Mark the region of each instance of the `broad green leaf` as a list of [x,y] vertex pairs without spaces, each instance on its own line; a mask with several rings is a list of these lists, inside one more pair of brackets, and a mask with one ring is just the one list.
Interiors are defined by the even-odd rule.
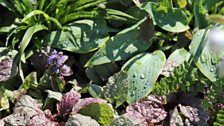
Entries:
[[115,73],[119,71],[119,66],[114,63],[110,63],[108,64],[104,64],[91,67],[89,67],[86,69],[86,73],[87,77],[95,83],[97,84],[101,84],[105,82],[106,80],[107,82],[107,79]]
[[49,90],[44,91],[48,93],[48,98],[55,99],[59,101],[60,101],[62,97],[62,93],[61,92],[57,92]]
[[34,89],[38,87],[37,77],[37,73],[35,72],[31,72],[25,79],[25,80],[22,85],[21,85],[19,89],[22,89],[26,91],[31,88],[35,88]]
[[142,20],[133,26],[129,28],[123,30],[113,37],[108,40],[95,54],[85,65],[85,67],[90,66],[98,65],[102,64],[109,63],[117,61],[126,60],[130,57],[140,52],[142,52],[148,49],[150,45],[150,44],[142,40],[142,39],[140,36],[140,34],[139,25],[143,23],[146,19],[144,19]]
[[122,71],[119,72],[115,74],[111,77],[109,78],[107,83],[106,86],[103,91],[105,98],[111,102],[111,103],[115,103],[116,105],[116,107],[118,107],[123,104],[126,100],[128,92],[128,86],[129,86],[127,73]]
[[89,87],[89,93],[90,93],[92,97],[97,98],[102,98],[103,96],[103,88],[101,86],[93,84],[92,83]]
[[183,63],[184,61],[189,60],[190,56],[190,53],[186,50],[183,48],[179,49],[178,49],[173,52],[168,58],[167,60],[174,61],[178,64],[179,64],[179,65]]
[[85,53],[90,52],[95,50],[108,40],[108,32],[112,30],[113,29],[108,28],[105,21],[103,20],[96,20],[98,21],[89,20],[85,19],[87,20],[80,20],[66,26],[61,30],[55,31],[46,36],[44,40],[44,44],[52,46],[54,48],[56,48],[72,52],[81,53]]
[[194,56],[193,60],[198,68],[210,81],[215,82],[217,77],[217,68],[216,66],[218,62],[216,57],[215,56],[211,51],[209,47],[207,35],[208,32],[204,29],[201,30],[194,34],[192,41],[189,47],[190,49],[190,53]]
[[98,123],[102,126],[107,126],[112,122],[113,118],[113,111],[112,109],[108,104],[104,103],[100,104],[96,103],[92,104],[91,104],[80,110],[79,113],[83,114],[81,115],[89,116],[94,119],[97,120]]
[[17,64],[18,62],[18,60],[19,62],[26,48],[30,42],[32,38],[33,35],[37,32],[43,30],[47,29],[46,28],[45,26],[38,24],[37,23],[36,25],[29,27],[25,33],[19,46],[20,46],[20,48],[17,56],[15,60],[16,60]]
[[155,52],[148,54],[150,53],[143,53],[136,56],[132,58],[127,62],[123,65],[122,70],[126,70],[128,74],[128,81],[129,87],[128,91],[127,102],[130,104],[146,96],[152,91],[153,87],[165,64],[166,58],[163,52],[161,51],[155,51]]
[[194,1],[193,7],[193,11],[195,19],[196,24],[199,29],[202,29],[207,27],[208,26],[208,22],[206,20],[206,16],[207,12],[206,11],[203,7],[202,4],[202,0],[196,0],[198,1]]
[[189,29],[188,23],[188,19],[185,13],[185,12],[178,8],[168,8],[164,6],[159,5],[155,3],[149,2],[142,4],[140,8],[144,10],[149,13],[152,18],[154,24],[157,25],[163,29],[170,32],[182,32],[187,30],[188,29]]
[[183,48],[175,50],[170,56],[169,56],[163,69],[161,75],[163,75],[167,77],[170,76],[174,69],[175,68],[179,66],[185,62],[183,61],[188,61],[190,57],[190,53],[186,50]]
[[209,11],[216,8],[216,5],[220,3],[222,0],[204,0],[203,3],[203,7],[207,10]]

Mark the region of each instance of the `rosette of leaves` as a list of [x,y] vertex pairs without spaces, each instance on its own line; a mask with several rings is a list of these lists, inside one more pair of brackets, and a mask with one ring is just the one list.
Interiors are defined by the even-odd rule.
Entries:
[[155,95],[150,95],[130,105],[126,108],[126,112],[124,115],[124,116],[132,121],[135,125],[146,126],[156,124],[154,125],[163,124],[163,120],[166,118],[167,114],[168,113],[164,110],[163,105],[164,105],[162,97],[154,96]]
[[70,114],[70,112],[75,104],[78,102],[81,97],[81,95],[77,92],[71,92],[73,91],[69,92],[63,95],[63,96],[60,101],[60,102],[57,103],[57,108],[58,114],[62,115],[63,116],[67,115],[69,112]]
[[23,95],[25,96],[21,96],[16,103],[15,106],[13,114],[10,115],[2,119],[0,123],[2,125],[28,125],[33,126],[38,125],[43,126],[46,124],[48,124],[50,126],[56,126],[57,124],[58,123],[54,121],[52,116],[49,113],[48,115],[40,109],[40,105],[38,104],[37,100],[36,100],[31,97],[27,95]]

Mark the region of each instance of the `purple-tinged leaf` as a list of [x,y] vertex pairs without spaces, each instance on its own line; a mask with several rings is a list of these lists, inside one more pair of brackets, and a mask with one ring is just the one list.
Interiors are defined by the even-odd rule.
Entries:
[[69,91],[71,92],[68,92],[65,94],[64,95],[59,103],[57,103],[57,109],[58,113],[64,116],[65,115],[69,113],[72,109],[74,105],[78,102],[81,97],[80,93],[73,91]]
[[83,99],[79,99],[81,100],[76,104],[75,105],[72,110],[72,112],[76,113],[80,111],[78,110],[80,110],[85,107],[91,104],[97,103],[101,104],[102,103],[106,103],[107,101],[102,99],[94,98],[87,98]]
[[40,113],[40,114],[34,116],[29,120],[28,125],[29,126],[57,126],[58,124],[58,123],[46,117],[44,113]]
[[190,106],[182,106],[180,103],[178,106],[180,110],[180,111],[189,121],[195,125],[202,126],[206,125],[208,120],[209,120],[209,115],[204,111],[200,108],[198,108]]
[[67,121],[65,125],[66,126],[100,126],[97,122],[97,121],[88,116],[86,116],[79,114],[73,114],[75,115],[71,115]]
[[40,114],[44,114],[42,110],[39,109],[39,106],[36,100],[35,100],[31,97],[27,95],[22,95],[24,96],[19,97],[15,105],[13,114],[10,115],[4,118],[3,118],[1,123],[10,125],[15,126],[26,126],[30,119],[31,118],[35,116]]
[[17,75],[18,71],[18,69],[16,65],[11,58],[7,57],[7,58],[0,60],[0,82],[3,81],[5,81]]
[[27,95],[23,95],[25,96],[21,96],[16,103],[14,109],[14,113],[23,113],[29,116],[30,117],[31,117],[40,113],[42,113],[42,110],[40,109],[37,101],[31,97]]
[[[142,126],[148,126],[150,124],[155,123],[159,123],[165,119],[167,115],[167,113],[163,108],[163,102],[162,97],[159,97],[151,95],[144,98],[142,99],[137,102],[133,103],[135,104],[129,105],[126,109],[127,113],[126,117],[127,117],[131,120],[141,120]],[[145,123],[147,122],[148,124]]]

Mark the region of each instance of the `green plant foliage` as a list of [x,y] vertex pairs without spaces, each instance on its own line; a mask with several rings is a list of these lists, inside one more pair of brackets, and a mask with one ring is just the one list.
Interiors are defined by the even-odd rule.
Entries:
[[117,65],[114,63],[107,63],[109,64],[104,64],[91,67],[88,67],[86,70],[86,74],[88,78],[97,84],[101,84],[106,81],[107,81],[107,79],[115,73],[119,71],[119,69],[118,65]]
[[179,49],[178,49],[173,52],[168,58],[167,60],[173,61],[177,63],[178,64],[180,64],[185,63],[183,62],[189,60],[190,56],[190,53],[186,50],[183,48]]
[[142,20],[133,26],[129,28],[123,30],[113,37],[108,40],[94,55],[85,65],[87,68],[87,66],[91,66],[103,64],[118,61],[123,60],[127,60],[127,58],[128,58],[136,54],[136,53],[145,51],[151,45],[144,41],[140,38],[140,36],[139,25],[143,23],[146,19],[144,19]]
[[194,34],[192,41],[189,47],[191,55],[194,55],[193,60],[200,71],[208,78],[212,81],[215,82],[217,79],[218,78],[217,73],[217,68],[216,63],[217,65],[219,61],[222,54],[221,53],[217,54],[220,56],[215,55],[211,50],[209,46],[208,39],[208,30],[204,29],[202,29]]
[[129,86],[127,73],[123,71],[119,71],[121,72],[115,74],[111,77],[109,78],[107,83],[106,86],[103,91],[105,98],[109,100],[111,103],[115,103],[117,107],[121,105],[126,101],[127,95],[129,90],[128,89]]
[[204,9],[202,4],[203,2],[203,0],[197,0],[199,1],[194,1],[193,6],[193,10],[195,18],[196,24],[200,30],[201,29],[202,29],[208,26],[208,22],[206,20],[206,13],[207,13],[205,9]]
[[220,110],[219,110],[216,116],[216,121],[212,124],[215,126],[220,126],[224,125],[224,110],[222,109]]
[[37,77],[37,73],[35,72],[30,73],[27,77],[26,77],[24,82],[23,83],[20,87],[19,89],[22,89],[26,91],[31,88],[33,88],[34,89],[38,87]]
[[203,91],[204,86],[209,82],[209,80],[200,75],[198,69],[193,67],[191,67],[189,63],[185,62],[180,66],[174,69],[174,70],[171,76],[162,78],[159,82],[156,83],[153,89],[153,93],[159,95],[167,95],[171,93],[184,92],[196,92]]
[[162,71],[163,67],[164,67],[166,58],[165,57],[164,53],[161,51],[156,51],[152,53],[145,53],[137,55],[131,59],[123,65],[122,70],[123,70],[127,71],[128,77],[128,81],[129,87],[128,91],[127,102],[130,104],[146,96],[151,92],[158,77]]
[[52,32],[45,38],[44,43],[53,47],[56,48],[73,52],[80,53],[85,53],[90,52],[95,50],[99,47],[103,45],[109,38],[108,37],[108,32],[114,31],[108,27],[107,26],[105,21],[103,20],[95,20],[97,21],[89,20],[81,20],[72,23],[62,28],[64,29]]
[[157,3],[148,2],[146,3],[141,5],[141,9],[142,9],[149,13],[152,18],[154,24],[157,25],[163,29],[172,32],[182,32],[187,30],[188,29],[189,29],[188,23],[188,19],[186,15],[181,9],[177,8],[170,8],[156,4]]
[[112,109],[108,104],[104,103],[100,104],[97,103],[93,104],[87,106],[79,111],[79,113],[83,114],[81,115],[89,116],[94,119],[97,120],[98,123],[102,126],[107,126],[112,122],[113,118],[113,113]]
[[181,125],[195,125],[199,126],[216,125],[224,125],[223,109],[219,111],[215,119],[214,109],[223,108],[224,100],[224,15],[224,0],[0,0],[0,120],[0,125],[56,126],[60,125],[71,126],[128,126]]

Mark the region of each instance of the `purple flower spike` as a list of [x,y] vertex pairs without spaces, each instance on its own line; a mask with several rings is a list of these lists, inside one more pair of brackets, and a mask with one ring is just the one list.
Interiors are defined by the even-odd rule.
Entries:
[[60,70],[61,68],[64,64],[64,63],[68,58],[68,56],[64,55],[60,52],[58,52],[55,50],[53,50],[51,54],[48,58],[48,63],[51,75],[53,72],[53,74],[57,73],[55,74],[60,74]]

